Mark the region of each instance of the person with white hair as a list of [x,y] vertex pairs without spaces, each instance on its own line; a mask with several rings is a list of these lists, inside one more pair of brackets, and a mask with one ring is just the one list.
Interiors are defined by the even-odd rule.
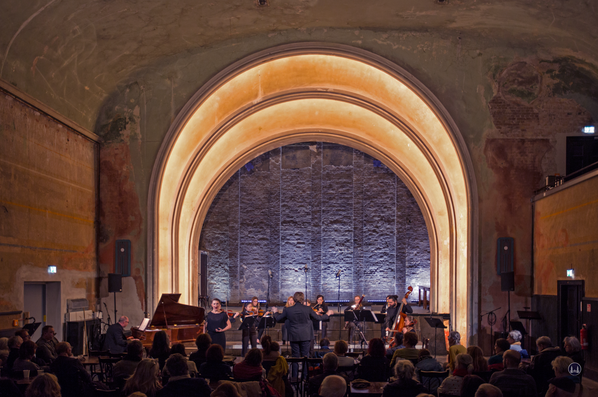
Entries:
[[529,358],[529,354],[526,349],[523,349],[521,341],[522,341],[522,336],[521,332],[517,330],[514,330],[508,333],[507,341],[510,343],[510,350],[518,351],[524,359],[525,358]]
[[473,359],[469,354],[461,353],[456,356],[455,363],[456,361],[455,369],[449,377],[444,380],[438,389],[439,394],[460,396],[464,377],[473,371]]
[[455,362],[457,354],[466,354],[467,350],[464,346],[460,344],[460,340],[461,336],[458,331],[451,331],[448,337],[449,347],[447,367],[449,368],[451,372],[455,370]]
[[570,336],[569,337],[565,337],[563,341],[564,345],[564,349],[566,353],[566,356],[570,357],[573,361],[579,364],[583,369],[585,365],[585,360],[580,342],[576,337]]
[[319,396],[324,397],[342,397],[346,394],[347,390],[347,384],[344,378],[340,376],[336,375],[328,375],[324,380],[321,385],[319,389]]
[[127,338],[124,333],[124,328],[128,325],[129,321],[128,317],[124,316],[121,316],[118,322],[109,326],[106,333],[104,349],[108,351],[113,354],[121,354],[125,352],[127,345]]
[[415,368],[412,362],[408,360],[398,360],[395,365],[394,369],[397,379],[396,381],[386,385],[383,390],[383,397],[416,397],[418,394],[426,392],[422,384],[415,380],[413,378],[415,372]]

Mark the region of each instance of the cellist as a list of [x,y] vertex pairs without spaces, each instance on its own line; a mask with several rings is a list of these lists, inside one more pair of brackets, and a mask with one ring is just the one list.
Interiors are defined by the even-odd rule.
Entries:
[[[382,328],[382,337],[383,339],[388,335],[390,341],[394,335],[392,328],[396,321],[396,317],[399,309],[398,300],[398,295],[390,295],[386,297],[387,303],[387,307],[386,311],[387,315],[385,319],[384,325]],[[407,302],[406,298],[404,296],[402,299],[402,312],[406,314],[412,313],[414,311],[411,307]]]

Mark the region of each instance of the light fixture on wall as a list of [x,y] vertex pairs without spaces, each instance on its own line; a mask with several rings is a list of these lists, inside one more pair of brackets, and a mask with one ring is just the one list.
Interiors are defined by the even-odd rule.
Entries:
[[53,265],[49,265],[47,270],[48,274],[56,274],[57,272],[57,266]]
[[595,126],[591,125],[587,125],[589,126],[585,126],[582,128],[582,132],[586,134],[594,134],[595,132]]
[[269,0],[257,0],[256,2],[258,6],[268,6],[269,4]]
[[567,273],[566,274],[568,278],[574,278],[575,274],[574,276],[574,268],[569,268],[571,269],[567,269]]

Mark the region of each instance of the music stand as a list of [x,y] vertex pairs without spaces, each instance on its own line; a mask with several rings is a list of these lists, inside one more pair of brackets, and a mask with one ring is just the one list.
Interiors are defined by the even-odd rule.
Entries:
[[246,316],[243,320],[240,326],[239,326],[238,330],[244,330],[254,326],[256,318],[254,317],[256,316]]
[[32,323],[26,324],[23,326],[23,329],[26,329],[31,337],[33,335],[39,327],[41,323],[42,322],[36,322]]
[[437,351],[437,329],[446,329],[447,327],[443,324],[442,320],[438,318],[426,317],[425,318],[426,322],[428,323],[430,327],[435,329],[435,357],[436,359]]
[[260,329],[264,329],[266,335],[269,335],[268,329],[274,327],[276,323],[276,320],[272,317],[264,317],[266,316],[262,317],[261,318],[257,328]]

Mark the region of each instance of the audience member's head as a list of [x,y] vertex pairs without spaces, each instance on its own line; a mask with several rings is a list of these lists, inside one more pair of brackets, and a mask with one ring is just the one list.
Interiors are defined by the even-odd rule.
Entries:
[[415,348],[418,342],[418,338],[416,333],[414,332],[408,332],[404,334],[404,338],[403,343],[407,348]]
[[476,375],[466,375],[463,379],[460,397],[474,397],[480,385],[486,382],[480,377]]
[[518,342],[520,342],[522,338],[521,332],[517,330],[512,330],[514,331],[509,332],[507,340],[512,344]]
[[280,352],[280,345],[275,341],[273,341],[270,346],[272,352]]
[[188,356],[187,355],[185,350],[185,346],[181,343],[176,343],[172,346],[171,350],[171,354],[177,353],[182,355],[184,357]]
[[554,359],[551,363],[553,369],[556,377],[563,377],[569,375],[569,365],[573,363],[573,361],[570,357],[564,356],[559,356]]
[[547,336],[542,336],[538,338],[537,337],[536,343],[538,350],[541,351],[547,348],[548,348],[552,347],[552,343],[551,339]]
[[37,346],[32,340],[28,340],[28,341],[22,343],[19,349],[19,358],[22,360],[31,360],[35,355],[36,350]]
[[485,384],[480,385],[475,395],[475,397],[503,397],[502,391],[497,387],[488,383],[483,383]]
[[19,349],[23,342],[22,338],[19,336],[12,336],[12,337],[8,339],[7,344],[8,348],[11,349]]
[[421,361],[426,358],[431,357],[429,350],[425,349],[420,349],[418,353],[418,361]]
[[263,360],[263,356],[261,350],[256,348],[255,348],[248,350],[244,360],[248,366],[260,367]]
[[320,387],[319,392],[320,397],[342,397],[346,394],[347,388],[346,382],[344,378],[340,376],[336,375],[328,375],[323,381]]
[[321,348],[329,347],[330,345],[330,340],[328,338],[324,338],[320,340],[320,344],[319,342]]
[[0,351],[5,350],[9,350],[8,343],[8,339],[7,337],[4,337],[0,338]]
[[176,353],[170,356],[166,361],[165,366],[168,372],[172,377],[188,375],[189,373],[187,361],[183,355]]
[[[569,396],[573,397],[576,389],[576,384],[571,378],[567,377],[557,377],[550,380],[549,390],[546,395],[561,397],[569,397]],[[552,388],[556,388],[556,393],[550,393]]]
[[457,331],[451,331],[448,337],[449,345],[455,345],[460,343],[460,339],[461,337],[459,332]]
[[265,355],[269,355],[271,351],[271,346],[272,340],[270,336],[268,335],[263,335],[260,341],[261,346],[262,344],[263,354]]
[[563,342],[564,344],[564,348],[567,353],[568,354],[572,354],[578,352],[582,350],[580,342],[576,337],[565,337]]
[[130,394],[126,397],[146,397],[148,396],[144,393],[140,392],[134,392]]
[[518,368],[519,365],[521,361],[521,355],[518,351],[512,350],[509,349],[503,353],[503,365],[505,369],[509,369]]
[[197,336],[195,343],[198,350],[199,351],[205,351],[209,348],[212,343],[212,339],[208,333],[203,333]]
[[153,340],[151,350],[154,358],[161,354],[167,354],[170,350],[170,340],[167,334],[164,330],[160,330],[155,334]]
[[335,343],[334,348],[334,353],[338,355],[339,356],[343,356],[347,353],[348,349],[348,343],[343,340],[339,340]]
[[227,383],[221,383],[210,395],[210,397],[241,397],[237,390],[233,385],[234,384],[230,383],[226,382]]
[[496,340],[495,345],[495,350],[496,354],[500,354],[505,352],[505,351],[510,349],[510,344],[507,340],[503,338],[500,338]]
[[131,358],[139,358],[139,359],[143,358],[143,355],[144,349],[141,341],[137,340],[132,340],[127,346],[127,356]]
[[55,332],[53,326],[49,325],[47,325],[42,328],[42,333],[41,338],[47,341],[49,341],[53,339],[55,335]]
[[141,392],[150,395],[155,395],[156,391],[162,388],[159,378],[160,371],[158,363],[151,359],[146,358],[141,360],[137,366],[134,373],[126,382],[126,384],[123,390],[125,395],[135,392]]
[[379,338],[374,338],[369,342],[368,351],[368,355],[372,356],[373,357],[385,357],[386,351],[384,342]]
[[398,333],[395,333],[394,341],[396,346],[400,346],[403,345],[404,338],[404,334],[400,332],[396,332]]
[[31,339],[29,333],[30,332],[26,329],[22,329],[15,332],[15,336],[20,336],[23,340],[24,341],[30,340]]
[[328,353],[323,356],[323,371],[326,372],[333,372],[337,370],[338,366],[338,358],[336,354],[332,353]]
[[305,297],[303,292],[295,292],[293,299],[295,303],[303,304]]
[[461,353],[456,356],[456,362],[455,369],[460,369],[465,370],[469,372],[473,372],[473,361],[472,357],[468,354],[464,353]]
[[415,370],[413,363],[409,360],[398,360],[394,368],[395,374],[399,380],[403,380],[410,379],[413,377]]
[[72,348],[69,342],[60,342],[56,345],[55,350],[56,354],[62,356],[70,357],[72,354]]
[[467,353],[472,357],[473,363],[473,372],[484,372],[488,370],[488,364],[480,347],[475,345],[472,345],[467,348]]
[[37,375],[28,387],[25,394],[25,397],[61,397],[61,388],[55,375],[47,373]]
[[222,362],[224,357],[224,352],[222,346],[218,344],[212,344],[208,349],[206,353],[206,360],[211,363]]

